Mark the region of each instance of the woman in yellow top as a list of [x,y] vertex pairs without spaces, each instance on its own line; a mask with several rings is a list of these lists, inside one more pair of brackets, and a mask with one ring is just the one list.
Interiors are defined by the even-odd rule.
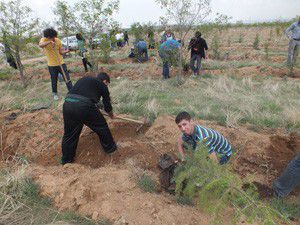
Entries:
[[62,73],[61,68],[62,67],[64,71],[66,85],[69,91],[70,91],[72,87],[72,83],[65,63],[64,62],[62,55],[69,52],[69,50],[63,50],[61,41],[58,37],[57,39],[57,31],[52,28],[48,28],[43,31],[43,35],[44,37],[40,40],[39,45],[39,47],[43,48],[48,62],[48,67],[50,74],[51,77],[52,91],[54,95],[54,100],[58,100],[57,90],[57,86],[58,74]]

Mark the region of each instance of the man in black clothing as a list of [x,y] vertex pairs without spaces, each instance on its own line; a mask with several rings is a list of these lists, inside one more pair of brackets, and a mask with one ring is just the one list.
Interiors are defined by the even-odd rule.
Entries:
[[[205,50],[208,50],[208,47],[206,42],[202,37],[201,39],[201,34],[198,30],[195,34],[195,37],[192,38],[189,44],[188,49],[192,51],[191,52],[190,66],[195,76],[199,75],[199,71],[201,68],[201,62],[202,58],[206,58],[205,54]],[[195,65],[196,62],[196,67]]]
[[124,33],[124,39],[125,45],[127,43],[128,46],[129,44],[129,38],[128,33],[126,30]]
[[84,77],[78,80],[77,82],[67,95],[63,107],[64,129],[64,134],[62,142],[62,164],[71,163],[74,161],[77,146],[81,131],[84,125],[88,126],[92,130],[97,133],[98,136],[103,149],[106,153],[111,153],[117,150],[117,147],[105,119],[96,106],[102,96],[102,100],[104,107],[104,109],[113,120],[114,116],[111,104],[109,91],[107,86],[110,82],[110,77],[105,73],[101,73],[96,77]]

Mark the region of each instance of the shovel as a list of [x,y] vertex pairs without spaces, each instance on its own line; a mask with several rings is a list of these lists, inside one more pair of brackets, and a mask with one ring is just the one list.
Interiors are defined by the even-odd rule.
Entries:
[[[148,126],[146,127],[150,126],[150,121],[149,121],[145,118],[142,120],[137,120],[133,119],[120,116],[116,116],[115,114],[114,118],[122,120],[131,122],[136,123],[141,125],[136,129],[136,132],[139,132],[143,126]],[[109,116],[105,111],[104,113],[101,109],[100,112],[105,116]]]
[[65,72],[63,68],[58,54],[55,47],[55,43],[53,47],[53,48],[56,55],[56,57],[58,61],[61,71],[63,79],[67,85],[69,82],[71,82],[71,80],[67,80],[67,78]]

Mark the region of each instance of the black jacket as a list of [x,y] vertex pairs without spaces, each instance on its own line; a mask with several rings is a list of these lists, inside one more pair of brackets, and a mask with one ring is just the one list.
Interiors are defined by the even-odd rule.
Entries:
[[201,37],[197,38],[193,37],[195,38],[192,38],[189,44],[189,45],[188,49],[191,50],[191,55],[197,54],[201,56],[201,58],[205,58],[205,51],[203,50],[208,50],[208,47],[206,41],[202,38]]
[[72,94],[79,95],[87,98],[90,99],[93,103],[97,104],[100,100],[101,96],[104,107],[105,112],[111,112],[112,110],[110,95],[108,88],[103,82],[94,77],[87,76],[82,78],[78,80],[70,91],[69,93]]

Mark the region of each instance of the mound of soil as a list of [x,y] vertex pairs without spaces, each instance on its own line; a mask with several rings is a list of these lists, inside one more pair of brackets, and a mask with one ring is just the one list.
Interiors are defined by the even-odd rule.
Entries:
[[[101,148],[97,135],[92,132],[87,128],[83,130],[77,149],[75,162],[84,165],[96,168],[114,164],[117,165],[123,164],[128,160],[133,160],[142,168],[156,171],[159,156],[165,153],[170,153],[174,155],[177,153],[176,147],[177,139],[180,133],[174,121],[174,117],[167,116],[163,116],[158,118],[146,133],[136,133],[136,129],[139,125],[134,123],[117,120],[109,120],[108,123],[115,139],[118,145],[118,151],[111,155],[106,155]],[[248,177],[255,174],[255,181],[270,185],[275,178],[281,173],[288,163],[297,153],[300,149],[300,136],[294,133],[289,135],[282,135],[282,130],[272,131],[273,135],[268,132],[257,133],[249,130],[243,127],[233,128],[224,127],[207,121],[195,121],[198,123],[216,130],[223,134],[231,143],[237,151],[236,156],[231,159],[231,163],[234,170],[243,177]],[[1,130],[3,135],[2,140],[2,159],[6,160],[15,156],[25,157],[31,161],[44,166],[60,165],[61,149],[60,145],[63,132],[63,127],[61,115],[57,112],[54,112],[43,110],[37,112],[20,115],[14,120],[10,121],[4,121]],[[4,120],[5,116],[9,115],[12,112],[7,112],[0,115],[0,120]]]
[[63,167],[59,166],[44,167],[38,166],[33,166],[27,174],[38,182],[43,190],[41,194],[52,198],[56,207],[60,210],[73,210],[85,215],[90,216],[94,219],[101,219],[105,218],[115,222],[115,224],[193,224],[210,224],[208,216],[201,213],[197,208],[178,205],[174,197],[164,194],[156,194],[146,193],[140,190],[136,185],[136,175],[131,170],[112,167],[105,167],[94,169],[76,164],[68,164]]
[[[0,115],[0,119],[2,123],[1,131],[3,135],[2,156],[3,161],[19,157],[27,158],[31,163],[29,174],[41,185],[43,195],[53,198],[56,206],[61,210],[74,210],[94,218],[107,218],[113,221],[124,221],[130,224],[200,224],[209,224],[207,217],[202,215],[200,211],[194,208],[180,206],[169,196],[163,193],[159,195],[142,192],[136,185],[137,173],[146,170],[151,170],[154,175],[158,172],[157,163],[160,155],[167,153],[174,155],[177,153],[176,146],[177,139],[180,133],[174,121],[174,117],[164,116],[157,118],[153,125],[144,133],[136,133],[136,128],[140,125],[118,120],[107,120],[118,146],[118,151],[110,155],[106,155],[102,150],[97,136],[87,128],[82,133],[77,149],[75,164],[60,166],[61,150],[60,146],[63,129],[62,119],[60,113],[47,110],[40,111],[17,116],[15,120],[4,120],[11,112],[7,112]],[[242,177],[249,178],[263,194],[269,195],[269,188],[272,182],[282,171],[299,150],[299,135],[295,134],[283,135],[281,130],[266,131],[259,133],[251,131],[244,127],[231,128],[220,126],[215,123],[199,120],[198,123],[216,130],[223,134],[236,149],[236,154],[230,161],[233,170]]]

